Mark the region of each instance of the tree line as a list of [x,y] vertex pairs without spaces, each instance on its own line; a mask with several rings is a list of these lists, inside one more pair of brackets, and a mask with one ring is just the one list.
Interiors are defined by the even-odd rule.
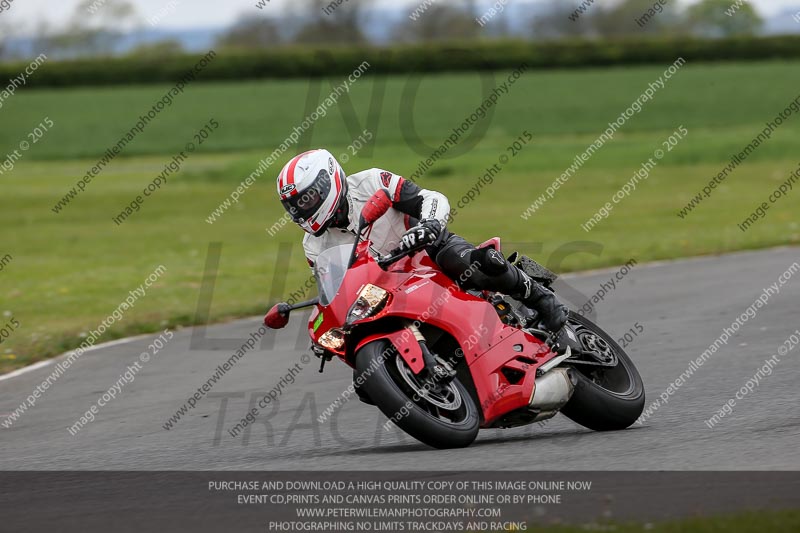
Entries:
[[[370,0],[295,0],[284,10],[258,9],[254,7],[216,37],[215,48],[247,51],[292,46],[362,45],[377,44],[370,28],[381,28],[380,44],[406,44],[460,42],[509,38],[548,41],[570,39],[610,39],[647,36],[691,36],[715,38],[758,34],[763,22],[751,3],[729,0],[701,0],[687,7],[676,0],[551,0],[535,3],[518,0],[497,0],[490,4],[469,0],[422,0],[402,8],[394,8],[388,17],[387,9]],[[36,28],[33,48],[55,58],[72,58],[119,55],[125,36],[153,25],[154,20],[168,29],[170,11],[179,1],[167,2],[160,16],[145,20],[128,0],[81,0],[70,19],[60,28],[52,28],[41,21]],[[128,55],[159,57],[184,53],[181,42],[167,39],[126,47]],[[10,56],[6,40],[14,35],[14,28],[0,19],[0,59]]]

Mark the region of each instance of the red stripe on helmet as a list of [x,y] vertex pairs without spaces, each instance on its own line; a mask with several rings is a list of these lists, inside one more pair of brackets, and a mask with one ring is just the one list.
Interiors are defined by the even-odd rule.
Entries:
[[301,158],[306,155],[314,152],[318,150],[310,150],[294,157],[291,161],[288,169],[286,174],[287,180],[287,184],[291,184],[294,183],[294,171],[296,166]]
[[284,166],[284,167],[279,174],[278,179],[278,190],[281,195],[282,199],[285,195],[281,191],[286,184],[286,166]]
[[286,180],[286,173],[287,167],[284,167],[279,175],[278,180],[278,191],[281,199],[284,200],[299,193],[295,187],[287,193],[283,193],[283,188],[287,185]]

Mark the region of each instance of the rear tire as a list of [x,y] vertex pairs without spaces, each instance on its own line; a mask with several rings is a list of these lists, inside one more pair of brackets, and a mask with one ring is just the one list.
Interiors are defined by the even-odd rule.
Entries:
[[645,393],[642,379],[630,358],[618,344],[607,333],[587,319],[570,311],[568,324],[584,328],[604,340],[614,352],[618,361],[615,368],[594,367],[577,364],[573,366],[577,382],[573,396],[561,412],[576,423],[593,430],[600,431],[622,430],[632,425],[640,417],[645,405]]
[[457,407],[452,410],[441,409],[415,394],[414,390],[403,378],[403,369],[410,371],[388,340],[376,340],[365,345],[356,355],[356,375],[361,377],[363,389],[384,415],[412,437],[432,447],[442,449],[466,447],[474,441],[479,431],[479,414],[470,395],[457,378],[447,384],[447,391]]

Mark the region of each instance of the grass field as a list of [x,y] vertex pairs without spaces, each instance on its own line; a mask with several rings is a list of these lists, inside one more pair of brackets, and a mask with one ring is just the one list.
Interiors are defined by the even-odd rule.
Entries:
[[[285,279],[283,295],[295,290],[308,275],[299,244],[301,230],[288,226],[271,238],[266,230],[283,214],[274,193],[274,179],[283,161],[271,168],[212,226],[205,219],[303,119],[310,85],[305,81],[195,84],[166,109],[59,215],[50,209],[167,90],[167,86],[19,92],[0,109],[0,162],[47,116],[55,125],[11,170],[0,175],[0,222],[3,228],[0,258],[10,255],[0,271],[1,312],[20,323],[0,345],[0,372],[76,347],[82,333],[95,328],[158,264],[168,271],[103,339],[193,322],[209,243],[224,243],[211,314],[214,320],[260,312],[268,305],[275,279]],[[577,253],[566,258],[562,271],[641,261],[698,255],[800,242],[796,199],[791,194],[772,207],[766,217],[744,234],[735,227],[797,167],[800,118],[792,117],[685,220],[676,213],[794,97],[800,84],[798,63],[771,63],[686,65],[531,219],[523,220],[520,213],[662,72],[663,68],[528,72],[473,129],[486,129],[479,143],[464,154],[437,162],[419,184],[445,192],[455,204],[525,129],[534,137],[455,219],[451,229],[476,242],[497,234],[529,251],[544,243],[537,259],[572,241],[594,241],[603,245],[603,254]],[[349,173],[376,165],[407,176],[481,103],[479,75],[464,74],[422,77],[363,78],[350,92],[357,132],[366,127],[373,131],[375,146],[364,149],[344,166]],[[120,227],[111,222],[212,117],[221,125],[173,178]],[[690,132],[604,222],[587,234],[579,226],[607,201],[680,125]],[[346,152],[352,137],[340,110],[350,108],[343,100],[315,125],[310,145],[328,147],[336,154]],[[279,243],[294,243],[288,271],[277,267]],[[409,117],[429,149],[409,147]],[[324,80],[314,106],[329,93],[331,84]],[[420,81],[415,99],[406,98]],[[370,103],[377,111],[368,121]],[[508,73],[495,73],[500,83]]]

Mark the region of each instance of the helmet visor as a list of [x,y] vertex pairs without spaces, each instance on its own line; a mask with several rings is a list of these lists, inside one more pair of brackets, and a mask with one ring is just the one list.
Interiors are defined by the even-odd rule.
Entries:
[[313,218],[318,212],[327,198],[331,188],[331,178],[327,171],[323,169],[319,173],[311,186],[286,199],[282,200],[282,204],[295,223],[301,223]]

